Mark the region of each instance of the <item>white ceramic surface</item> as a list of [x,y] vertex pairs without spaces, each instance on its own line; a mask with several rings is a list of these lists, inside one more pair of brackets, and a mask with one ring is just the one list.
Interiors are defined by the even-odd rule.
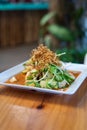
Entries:
[[47,89],[43,88],[34,87],[30,86],[26,86],[14,84],[8,84],[4,82],[16,74],[20,72],[24,69],[23,64],[24,63],[26,62],[24,62],[20,64],[5,71],[1,73],[0,74],[0,85],[3,85],[7,87],[10,87],[22,89],[32,90],[42,92],[57,94],[66,94],[70,95],[75,93],[81,85],[83,81],[84,81],[87,76],[87,65],[81,64],[66,63],[65,66],[67,70],[78,71],[82,72],[81,73],[76,79],[69,87],[66,91],[56,90]]

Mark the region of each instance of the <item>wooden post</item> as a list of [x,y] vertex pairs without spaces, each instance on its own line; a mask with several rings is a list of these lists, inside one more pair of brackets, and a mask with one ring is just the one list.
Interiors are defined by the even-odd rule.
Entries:
[[[55,24],[59,23],[62,24],[63,21],[64,23],[64,17],[65,9],[64,11],[65,7],[64,2],[65,4],[64,0],[50,0],[50,12],[55,11],[56,11],[58,15],[58,22],[56,18],[55,20],[54,17],[51,22],[52,23],[57,23]],[[52,38],[52,46],[53,50],[54,50],[60,47],[60,41],[53,36],[51,36]]]

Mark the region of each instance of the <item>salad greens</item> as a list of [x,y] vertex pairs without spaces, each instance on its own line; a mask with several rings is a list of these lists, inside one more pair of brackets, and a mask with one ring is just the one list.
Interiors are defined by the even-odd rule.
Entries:
[[39,71],[35,69],[34,69],[27,74],[26,79],[26,85],[30,86],[34,86],[44,88],[55,89],[68,87],[74,80],[75,78],[72,74],[67,71],[68,70],[61,69],[61,67],[59,67],[53,64],[49,64],[47,68],[43,69],[40,71]]
[[53,52],[45,46],[41,44],[41,46],[40,44],[36,50],[35,48],[32,52],[32,55],[30,59],[30,60],[27,61],[24,65],[25,68],[23,72],[24,73],[26,74],[25,79],[25,84],[28,86],[32,86],[44,88],[53,89],[59,89],[67,87],[75,80],[75,77],[69,72],[65,69],[64,70],[63,62],[59,60],[59,58],[60,56],[65,54],[65,52],[61,54],[57,54]]

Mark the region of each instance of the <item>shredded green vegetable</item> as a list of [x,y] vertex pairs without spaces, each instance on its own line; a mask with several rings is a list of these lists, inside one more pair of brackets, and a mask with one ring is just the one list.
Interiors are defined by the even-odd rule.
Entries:
[[64,70],[57,66],[53,64],[49,64],[47,68],[42,70],[41,72],[40,70],[40,72],[36,70],[37,71],[33,71],[27,75],[26,81],[26,85],[31,86],[32,86],[33,83],[33,86],[52,89],[64,88],[68,86],[69,85],[74,81],[75,77],[66,70]]

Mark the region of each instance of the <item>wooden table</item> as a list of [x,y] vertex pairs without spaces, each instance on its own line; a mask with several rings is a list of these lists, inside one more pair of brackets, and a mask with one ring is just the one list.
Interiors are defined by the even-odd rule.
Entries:
[[10,88],[4,87],[5,86],[0,86],[0,130],[87,130],[87,79],[86,79],[77,92],[73,95],[57,95],[40,93],[27,91]]

